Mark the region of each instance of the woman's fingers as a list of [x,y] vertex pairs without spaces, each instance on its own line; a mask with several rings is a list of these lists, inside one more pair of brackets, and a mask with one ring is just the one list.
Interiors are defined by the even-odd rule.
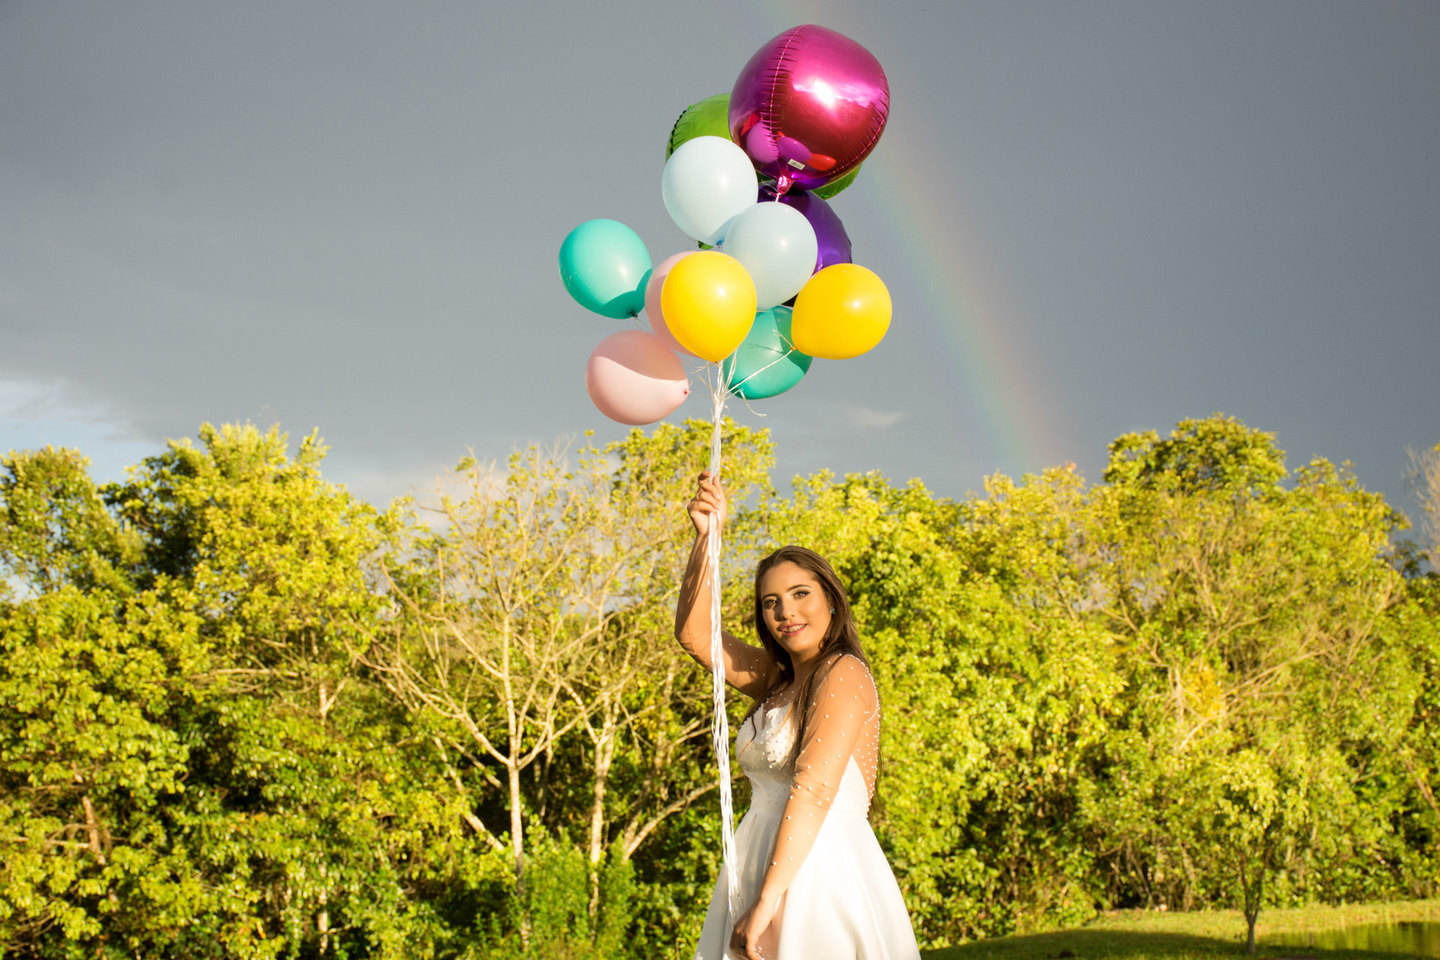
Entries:
[[708,498],[709,501],[718,504],[723,504],[726,498],[723,488],[715,481],[705,481],[699,487],[698,495]]
[[714,509],[721,507],[725,501],[723,491],[719,489],[717,485],[710,483],[701,485],[692,503],[699,505],[704,505]]
[[699,534],[704,535],[709,531],[709,517],[716,516],[722,522],[725,515],[726,501],[724,492],[718,481],[707,471],[700,474],[697,480],[696,493],[686,506]]

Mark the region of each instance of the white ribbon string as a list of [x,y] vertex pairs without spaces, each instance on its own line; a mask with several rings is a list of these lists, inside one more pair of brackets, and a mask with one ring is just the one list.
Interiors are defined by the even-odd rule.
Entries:
[[[733,823],[733,801],[731,785],[728,721],[725,703],[725,672],[721,620],[721,588],[719,562],[721,547],[721,526],[717,518],[712,518],[707,545],[707,564],[710,576],[710,613],[714,719],[712,723],[712,739],[717,762],[722,823],[722,844],[727,882],[727,898],[732,922],[740,916],[741,911],[738,902],[739,885]],[[709,472],[712,477],[718,478],[721,464],[721,444],[722,418],[727,391],[722,376],[717,376],[712,386],[713,411],[711,449]]]

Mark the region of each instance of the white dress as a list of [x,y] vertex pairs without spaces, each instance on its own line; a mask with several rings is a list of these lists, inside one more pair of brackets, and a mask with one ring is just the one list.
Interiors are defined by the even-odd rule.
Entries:
[[[870,674],[860,661],[846,657],[817,684],[811,700],[820,705],[806,732],[806,741],[793,765],[788,761],[797,735],[790,703],[766,703],[743,723],[736,737],[735,754],[752,787],[752,804],[735,831],[739,883],[737,907],[741,912],[753,905],[772,860],[799,861],[762,951],[766,960],[918,960],[919,950],[898,885],[867,819],[878,744],[879,711]],[[724,870],[717,882],[695,954],[696,960],[738,960],[728,941],[737,918],[729,913]]]

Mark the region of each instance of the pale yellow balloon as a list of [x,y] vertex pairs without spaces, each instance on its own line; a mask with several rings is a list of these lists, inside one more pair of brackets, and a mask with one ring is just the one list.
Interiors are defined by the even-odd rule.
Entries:
[[792,338],[796,349],[813,357],[829,359],[848,359],[859,355],[878,345],[888,330],[892,313],[892,302],[885,284],[873,271],[855,264],[836,264],[818,271],[803,287],[795,300],[791,322]]
[[674,264],[664,282],[661,292],[661,310],[670,333],[686,350],[708,361],[718,362],[729,356],[745,340],[756,315],[757,297],[754,283],[745,267],[736,259],[718,251],[704,251],[685,257]]

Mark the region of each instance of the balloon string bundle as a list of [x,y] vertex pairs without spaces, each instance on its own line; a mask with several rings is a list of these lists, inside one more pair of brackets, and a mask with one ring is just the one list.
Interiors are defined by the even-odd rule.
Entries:
[[[725,675],[723,641],[721,626],[721,589],[719,560],[721,552],[721,524],[713,517],[707,544],[707,565],[710,576],[710,605],[713,719],[712,726],[713,746],[717,761],[722,827],[722,845],[727,877],[727,894],[732,917],[739,915],[738,891],[739,887],[733,821],[733,798],[731,786],[728,719],[725,703]],[[712,385],[713,411],[709,472],[712,477],[718,477],[721,465],[722,418],[727,391],[720,377]]]
[[[776,340],[784,352],[776,353],[772,358],[748,372],[744,376],[725,385],[725,391],[749,400],[743,388],[753,380],[759,378],[769,370],[795,362],[791,359],[796,353],[794,345],[782,332],[777,331]],[[753,407],[747,403],[747,408],[761,416]],[[718,428],[712,443],[718,443]],[[739,373],[744,371],[736,370],[732,373]]]

